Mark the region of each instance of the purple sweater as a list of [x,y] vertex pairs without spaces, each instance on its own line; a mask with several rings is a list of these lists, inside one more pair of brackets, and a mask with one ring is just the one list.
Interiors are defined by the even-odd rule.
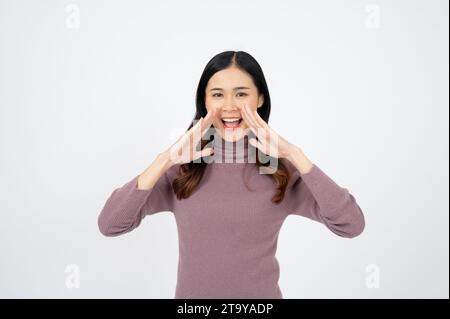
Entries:
[[[365,218],[355,199],[347,189],[339,186],[316,165],[306,174],[301,175],[294,165],[287,161],[291,176],[283,201],[279,205],[270,201],[275,192],[275,183],[271,175],[261,174],[253,162],[245,162],[248,158],[248,137],[245,136],[244,148],[235,147],[230,149],[223,143],[221,148],[215,148],[214,158],[232,158],[236,163],[214,162],[208,164],[198,188],[187,199],[177,200],[170,183],[178,172],[179,165],[171,166],[150,190],[137,190],[137,176],[121,187],[114,190],[106,202],[98,218],[98,227],[104,236],[116,236],[129,232],[139,226],[144,217],[160,212],[173,212],[177,224],[179,243],[179,253],[178,274],[175,298],[283,298],[278,282],[279,278],[279,265],[275,256],[279,231],[286,217],[290,214],[300,215],[321,223],[338,236],[350,238],[360,235],[365,226]],[[247,189],[244,183],[244,178],[252,190]]]

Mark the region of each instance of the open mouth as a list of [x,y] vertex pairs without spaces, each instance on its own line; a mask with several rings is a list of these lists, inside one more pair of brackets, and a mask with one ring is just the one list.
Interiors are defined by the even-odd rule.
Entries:
[[242,118],[238,117],[234,117],[232,118],[222,118],[222,124],[223,124],[225,128],[229,128],[234,129],[239,128],[242,122]]

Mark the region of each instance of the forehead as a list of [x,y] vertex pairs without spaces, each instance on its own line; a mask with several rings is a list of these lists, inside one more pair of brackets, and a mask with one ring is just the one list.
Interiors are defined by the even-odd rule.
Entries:
[[246,86],[250,88],[256,88],[250,75],[247,73],[235,67],[230,67],[217,72],[210,78],[207,85],[207,89],[212,88],[221,88],[225,90],[232,90],[232,88],[240,86]]

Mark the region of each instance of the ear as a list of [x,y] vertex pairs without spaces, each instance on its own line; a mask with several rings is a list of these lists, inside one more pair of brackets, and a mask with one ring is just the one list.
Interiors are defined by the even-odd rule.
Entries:
[[258,98],[258,104],[257,108],[261,107],[264,103],[264,98],[263,94],[260,94]]

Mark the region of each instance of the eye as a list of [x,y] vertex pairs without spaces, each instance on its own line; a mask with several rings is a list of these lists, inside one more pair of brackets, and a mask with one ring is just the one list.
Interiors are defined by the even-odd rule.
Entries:
[[212,96],[214,97],[218,97],[222,95],[221,93],[213,93]]
[[249,94],[242,92],[240,92],[236,94],[240,97],[248,96],[247,95]]

